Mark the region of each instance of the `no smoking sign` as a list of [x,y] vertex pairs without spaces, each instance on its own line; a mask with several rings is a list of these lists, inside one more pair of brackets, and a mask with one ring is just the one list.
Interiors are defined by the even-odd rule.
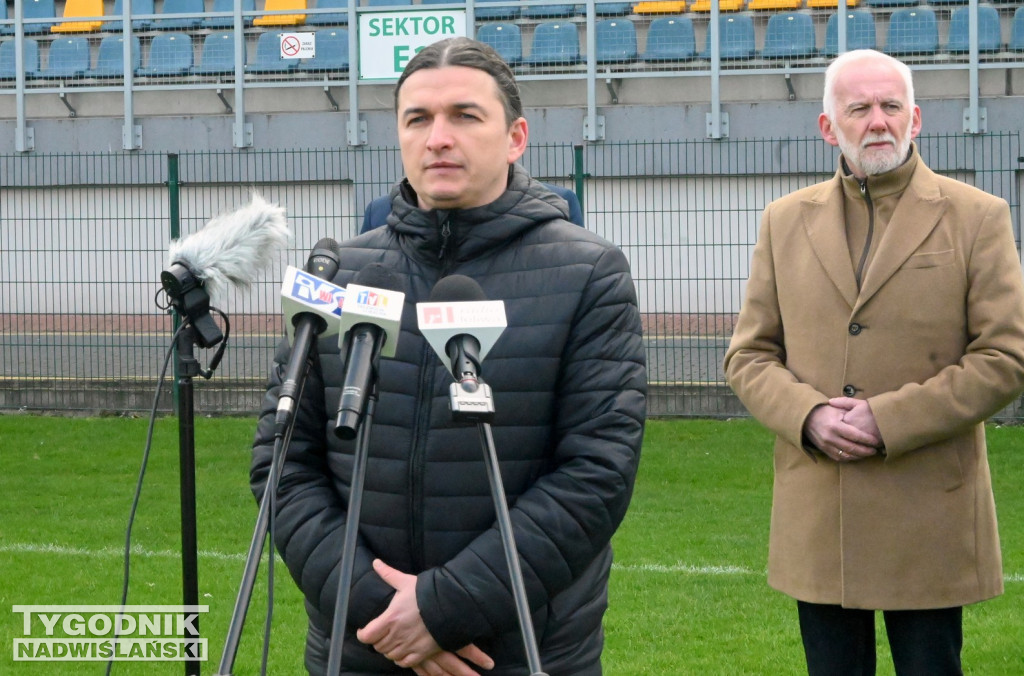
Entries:
[[280,38],[280,53],[282,59],[315,58],[315,34],[311,32],[305,32],[303,33],[281,33]]

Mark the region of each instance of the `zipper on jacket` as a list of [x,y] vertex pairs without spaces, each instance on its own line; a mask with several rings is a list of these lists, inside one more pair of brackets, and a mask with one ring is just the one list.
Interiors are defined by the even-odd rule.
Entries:
[[441,225],[441,241],[438,256],[439,260],[444,260],[447,253],[451,233],[450,218],[446,216]]
[[873,239],[874,217],[873,204],[867,186],[867,179],[859,179],[860,191],[865,200],[868,211],[868,230],[864,246],[855,274],[856,282],[858,290],[860,289],[864,270]]

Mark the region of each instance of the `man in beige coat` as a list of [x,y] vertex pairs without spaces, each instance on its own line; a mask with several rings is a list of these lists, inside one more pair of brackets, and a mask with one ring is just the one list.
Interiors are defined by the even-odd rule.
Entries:
[[839,56],[828,68],[819,126],[824,139],[843,151],[835,178],[776,200],[765,209],[743,305],[724,363],[728,382],[752,415],[777,434],[768,584],[796,599],[809,674],[873,674],[875,670],[874,610],[882,610],[897,675],[961,674],[962,606],[999,595],[1003,590],[1000,552],[983,423],[1024,390],[1024,284],[1006,202],[965,184],[932,173],[912,142],[922,127],[909,69],[896,59],[864,49]]

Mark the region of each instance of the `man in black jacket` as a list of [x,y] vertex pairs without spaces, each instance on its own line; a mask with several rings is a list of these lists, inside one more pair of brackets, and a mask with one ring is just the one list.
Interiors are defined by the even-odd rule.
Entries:
[[[635,291],[625,256],[608,242],[568,221],[565,203],[516,165],[529,137],[517,85],[509,68],[491,48],[470,39],[456,38],[429,45],[411,60],[396,87],[398,134],[406,177],[393,192],[390,223],[342,244],[337,284],[346,286],[367,264],[382,263],[399,279],[406,295],[396,357],[379,362],[379,402],[372,426],[342,665],[344,675],[417,673],[421,676],[472,676],[478,669],[505,676],[525,674],[527,664],[477,428],[452,421],[448,406],[450,374],[416,328],[415,303],[426,301],[438,279],[455,273],[475,279],[489,299],[504,300],[508,325],[488,355],[481,372],[493,390],[496,413],[492,428],[542,664],[549,676],[601,675],[602,628],[612,557],[609,543],[631,499],[646,415],[646,368]],[[338,439],[333,428],[345,368],[336,337],[319,341],[295,416],[295,428],[277,495],[276,545],[305,597],[309,623],[305,665],[311,673],[325,673],[352,474],[354,442]],[[253,451],[252,488],[261,497],[270,465],[275,412],[288,348],[282,346],[272,373]]]

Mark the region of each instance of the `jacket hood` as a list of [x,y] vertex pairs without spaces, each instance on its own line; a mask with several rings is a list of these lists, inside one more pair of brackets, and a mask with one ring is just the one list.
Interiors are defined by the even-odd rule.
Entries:
[[[412,187],[405,178],[391,190],[392,212],[388,219],[388,227],[419,252],[439,257],[447,250],[455,251],[455,261],[470,259],[500,243],[506,242],[541,224],[554,220],[569,220],[568,206],[565,201],[533,178],[520,165],[512,164],[509,170],[509,179],[506,191],[495,201],[482,206],[465,209],[442,210],[434,209],[425,210],[416,206],[418,199]],[[447,242],[443,231],[447,222]]]

